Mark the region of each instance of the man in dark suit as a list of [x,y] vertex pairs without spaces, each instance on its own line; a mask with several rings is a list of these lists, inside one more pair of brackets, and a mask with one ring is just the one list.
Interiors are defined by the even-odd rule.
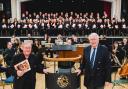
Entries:
[[[13,85],[14,89],[35,89],[36,79],[36,72],[43,73],[47,73],[47,69],[44,69],[44,67],[41,63],[38,57],[31,53],[32,49],[32,47],[31,43],[30,43],[26,42],[28,43],[24,43],[22,44],[22,48],[23,52],[20,54],[18,54],[13,57],[12,68],[14,77],[14,81]],[[21,68],[20,66],[18,67],[14,66],[17,65],[19,63],[20,63],[25,60],[28,60],[30,66],[30,70],[27,71],[27,72],[23,70],[17,68]]]
[[123,38],[122,47],[122,48],[125,52],[125,57],[128,58],[128,39],[127,38]]
[[12,42],[8,42],[7,45],[7,47],[3,53],[4,58],[7,65],[8,66],[10,66],[12,59],[13,55],[14,57],[15,51],[16,50],[14,50]]
[[[7,45],[7,47],[3,53],[5,64],[6,62],[7,67],[10,67],[11,66],[11,62],[14,55],[15,55],[15,51],[13,47],[11,46],[13,46],[11,42],[8,42]],[[6,72],[6,76],[7,78],[11,76],[10,73]]]
[[80,69],[75,72],[78,72],[78,76],[83,70],[85,70],[84,73],[84,84],[87,88],[88,89],[104,89],[104,86],[107,86],[111,84],[110,81],[111,83],[111,61],[110,61],[108,49],[104,46],[99,45],[99,38],[98,34],[94,33],[91,33],[89,36],[89,38],[90,46],[89,46],[84,49],[84,53],[83,60],[80,66]]

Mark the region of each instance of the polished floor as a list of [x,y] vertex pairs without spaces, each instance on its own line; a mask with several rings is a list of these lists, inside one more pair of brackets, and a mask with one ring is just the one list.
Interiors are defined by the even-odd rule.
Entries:
[[[45,76],[46,75],[37,73],[37,74],[36,78],[37,76],[36,89],[45,89]],[[120,84],[122,83],[118,84],[120,85],[116,84],[113,89],[128,89],[128,83],[126,84]],[[46,66],[50,68],[48,68],[49,72],[54,72],[53,68],[55,67],[53,67],[54,63],[45,63],[49,66]],[[81,76],[81,89],[85,89],[87,88],[83,86],[83,76]],[[4,89],[11,89],[11,86],[9,85],[5,85],[5,88]],[[112,86],[114,85],[110,85],[110,86],[105,87],[105,89],[112,89]],[[112,80],[114,80],[115,78],[114,72],[112,75]],[[117,72],[116,78],[117,81],[119,78],[119,76]],[[76,64],[75,67],[76,68],[80,65]],[[0,86],[0,89],[3,89],[2,86]],[[57,67],[56,68],[57,70]]]

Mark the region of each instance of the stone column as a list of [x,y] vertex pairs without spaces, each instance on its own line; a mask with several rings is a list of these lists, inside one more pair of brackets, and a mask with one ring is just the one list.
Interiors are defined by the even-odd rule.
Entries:
[[11,8],[12,18],[17,18],[17,0],[11,0]]
[[11,6],[12,18],[15,18],[20,19],[21,17],[21,2],[30,1],[32,0],[11,0]]
[[21,0],[17,0],[17,19],[20,19],[21,17]]

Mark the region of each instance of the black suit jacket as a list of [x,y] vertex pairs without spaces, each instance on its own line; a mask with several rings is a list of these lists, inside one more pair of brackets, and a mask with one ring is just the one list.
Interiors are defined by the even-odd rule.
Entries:
[[93,83],[94,86],[99,87],[104,86],[105,82],[111,82],[111,61],[109,57],[109,53],[106,47],[104,46],[99,45],[97,48],[97,51],[95,61],[94,66],[95,67],[91,68],[90,58],[91,46],[88,46],[88,47],[84,49],[84,55],[83,60],[80,66],[81,71],[82,70],[86,70],[84,72],[84,77],[85,75],[84,80],[84,85],[86,86],[90,86],[90,83]]
[[5,61],[7,65],[8,66],[12,65],[11,64],[12,59],[15,53],[15,51],[12,47],[11,49],[6,48],[3,54]]
[[15,71],[14,65],[15,65],[20,62],[24,60],[25,60],[25,58],[24,54],[17,54],[19,55],[15,55],[13,58],[12,66],[14,78],[14,86],[13,84],[14,88],[15,89],[35,89],[36,77],[36,72],[44,73],[43,72],[43,68],[44,68],[40,61],[39,61],[38,57],[33,54],[30,54],[29,58],[28,59],[31,69],[31,70],[25,73],[22,77],[18,77],[17,74],[16,69]]

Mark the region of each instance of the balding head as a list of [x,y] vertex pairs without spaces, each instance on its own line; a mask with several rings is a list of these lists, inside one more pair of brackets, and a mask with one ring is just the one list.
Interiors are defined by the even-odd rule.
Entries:
[[96,33],[91,33],[88,38],[91,46],[94,48],[98,46],[99,42],[99,35]]
[[123,38],[123,42],[125,46],[128,42],[127,38]]
[[12,48],[12,43],[10,42],[7,43],[7,48],[10,49]]

